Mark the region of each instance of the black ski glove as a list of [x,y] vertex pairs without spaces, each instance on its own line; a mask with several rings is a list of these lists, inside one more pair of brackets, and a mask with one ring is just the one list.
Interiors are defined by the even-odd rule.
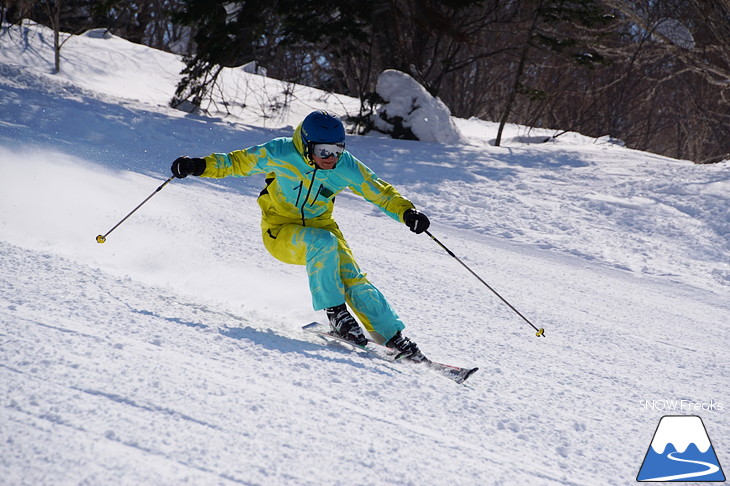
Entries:
[[206,170],[206,161],[202,158],[191,158],[187,156],[183,156],[176,159],[171,166],[171,170],[173,175],[178,178],[184,178],[189,175],[199,176]]
[[414,209],[409,209],[405,211],[403,217],[404,223],[409,227],[411,231],[417,234],[422,233],[427,230],[430,225],[430,221],[426,215]]

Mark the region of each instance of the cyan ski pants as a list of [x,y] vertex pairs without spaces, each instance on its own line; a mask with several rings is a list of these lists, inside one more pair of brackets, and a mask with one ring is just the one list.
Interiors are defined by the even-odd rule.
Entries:
[[336,223],[332,220],[322,227],[312,227],[293,224],[286,224],[263,230],[264,245],[272,256],[285,263],[301,265],[306,265],[314,309],[319,310],[339,305],[346,302],[369,333],[379,342],[386,342],[400,330],[404,329],[404,325],[380,291],[370,283],[355,261],[351,251]]

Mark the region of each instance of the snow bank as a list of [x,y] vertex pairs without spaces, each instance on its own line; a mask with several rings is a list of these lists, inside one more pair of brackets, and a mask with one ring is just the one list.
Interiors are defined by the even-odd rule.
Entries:
[[430,95],[427,90],[409,75],[396,70],[386,70],[379,75],[375,91],[387,102],[379,107],[374,122],[376,129],[384,133],[393,134],[397,138],[410,138],[407,132],[411,132],[419,141],[445,143],[458,143],[461,139],[458,129],[451,118],[450,110],[441,100]]

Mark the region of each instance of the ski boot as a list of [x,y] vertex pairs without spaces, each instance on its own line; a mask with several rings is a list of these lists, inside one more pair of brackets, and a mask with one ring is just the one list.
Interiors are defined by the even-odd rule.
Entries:
[[416,363],[427,362],[428,360],[421,352],[416,344],[408,338],[402,335],[399,330],[386,344],[387,347],[395,349],[401,352],[400,356],[403,358]]
[[368,341],[359,325],[347,309],[345,303],[338,306],[326,309],[326,311],[333,334],[352,342],[360,346],[366,345]]

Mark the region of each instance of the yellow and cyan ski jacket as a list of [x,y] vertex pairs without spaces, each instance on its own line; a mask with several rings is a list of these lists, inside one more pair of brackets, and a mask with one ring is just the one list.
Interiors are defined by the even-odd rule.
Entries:
[[382,211],[395,220],[403,222],[403,213],[414,206],[391,185],[377,177],[372,170],[347,151],[343,152],[335,168],[328,170],[318,169],[305,159],[300,124],[292,137],[277,138],[263,144],[225,154],[215,153],[205,157],[206,169],[200,176],[211,178],[221,178],[231,176],[247,176],[255,174],[266,174],[267,185],[259,197],[259,204],[262,210],[262,230],[269,231],[286,224],[297,224],[305,226],[322,227],[332,223],[332,214],[335,196],[347,188],[379,207]]

